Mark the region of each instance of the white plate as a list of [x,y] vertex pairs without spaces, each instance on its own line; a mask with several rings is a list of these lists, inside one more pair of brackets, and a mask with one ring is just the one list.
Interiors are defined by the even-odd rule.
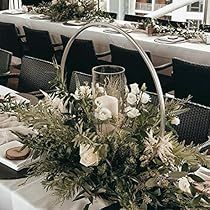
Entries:
[[0,146],[0,162],[5,165],[17,171],[19,171],[23,169],[23,168],[27,168],[30,165],[36,161],[37,160],[32,160],[31,155],[26,159],[24,160],[10,160],[6,158],[6,151],[11,148],[19,146],[23,146],[23,144],[18,141],[12,141],[7,143],[6,143]]
[[17,94],[19,93],[16,91],[1,85],[0,86],[0,96],[4,96],[3,97],[8,94],[10,93],[10,95],[14,97],[15,100],[19,103],[26,102],[24,103],[28,103],[31,102],[27,99]]
[[66,22],[66,24],[74,26],[82,26],[86,24],[86,22],[79,21],[75,20],[70,20]]

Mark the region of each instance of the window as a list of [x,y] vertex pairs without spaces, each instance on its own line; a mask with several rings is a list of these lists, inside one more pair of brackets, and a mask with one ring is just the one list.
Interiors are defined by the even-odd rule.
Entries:
[[187,11],[190,12],[203,12],[203,2],[197,1],[199,2],[196,2],[192,4],[187,6]]

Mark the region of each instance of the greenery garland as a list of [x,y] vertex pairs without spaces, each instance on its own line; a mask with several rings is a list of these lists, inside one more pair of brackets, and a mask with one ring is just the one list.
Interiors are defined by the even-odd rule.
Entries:
[[98,21],[112,21],[112,20],[111,16],[107,13],[97,8],[96,9],[96,4],[91,0],[81,0],[77,1],[73,0],[54,0],[54,1],[46,3],[42,3],[37,7],[33,8],[36,13],[43,14],[49,17],[51,21],[56,22],[64,22],[69,20],[73,20],[88,21],[88,22],[93,21],[96,19]]

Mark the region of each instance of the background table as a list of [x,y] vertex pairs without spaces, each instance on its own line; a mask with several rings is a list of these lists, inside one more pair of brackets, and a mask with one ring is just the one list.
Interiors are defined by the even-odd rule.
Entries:
[[[129,34],[146,50],[151,52],[154,57],[160,58],[170,59],[173,57],[178,57],[187,60],[202,64],[210,64],[209,53],[210,55],[210,47],[203,43],[188,43],[190,42],[171,44],[166,44],[158,43],[154,41],[157,37],[151,36],[141,32],[134,32]],[[0,12],[0,22],[7,22],[16,24],[20,29],[24,25],[30,28],[49,31],[52,36],[52,39],[54,42],[60,39],[59,35],[62,34],[68,36],[72,36],[79,27],[77,26],[67,26],[60,23],[55,22],[51,22],[48,20],[35,20],[30,18],[35,15],[29,14],[13,15],[1,14],[3,12]],[[94,40],[94,44],[96,48],[96,51],[103,51],[108,49],[108,44],[113,44],[129,48],[133,48],[123,36],[119,34],[109,34],[103,32],[104,28],[94,28],[92,27],[84,32],[79,38],[86,39],[90,39]]]

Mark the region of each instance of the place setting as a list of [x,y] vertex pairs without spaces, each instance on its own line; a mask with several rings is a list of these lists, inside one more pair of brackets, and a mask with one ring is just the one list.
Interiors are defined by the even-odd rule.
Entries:
[[9,10],[1,13],[1,14],[12,15],[19,15],[27,13],[21,9],[15,9],[13,10]]
[[40,14],[41,15],[36,15],[30,16],[30,19],[35,20],[50,20],[50,17],[46,15]]

